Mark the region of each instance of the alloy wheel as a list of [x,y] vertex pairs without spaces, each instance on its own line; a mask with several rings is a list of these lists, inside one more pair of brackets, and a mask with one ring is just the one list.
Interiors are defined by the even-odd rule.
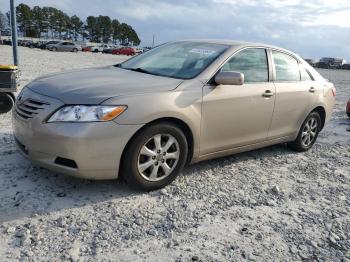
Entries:
[[316,138],[318,129],[318,120],[315,118],[313,117],[309,119],[305,125],[303,130],[302,133],[301,138],[303,146],[308,147],[313,143]]
[[159,181],[169,176],[176,167],[177,164],[180,157],[180,149],[179,144],[175,137],[169,134],[156,134],[151,138],[142,146],[140,151],[138,155],[138,160],[137,167],[140,174],[145,180],[153,182],[155,181]]

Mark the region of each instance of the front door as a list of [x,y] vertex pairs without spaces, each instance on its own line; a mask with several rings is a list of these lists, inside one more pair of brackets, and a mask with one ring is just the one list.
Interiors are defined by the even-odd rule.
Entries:
[[203,89],[203,96],[200,153],[203,155],[260,142],[266,139],[270,125],[274,107],[275,93],[275,88],[272,82],[269,82],[269,70],[266,50],[262,48],[249,48],[242,51],[235,55],[222,67],[221,71],[234,71],[243,73],[245,77],[245,83],[242,85],[206,85]]

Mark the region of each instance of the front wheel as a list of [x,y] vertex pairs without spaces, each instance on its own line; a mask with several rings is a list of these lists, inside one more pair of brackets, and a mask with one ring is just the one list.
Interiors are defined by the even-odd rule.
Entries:
[[321,126],[322,122],[319,113],[315,112],[311,112],[308,116],[303,123],[299,131],[298,137],[297,137],[295,141],[289,143],[289,146],[297,151],[302,152],[309,150],[313,145],[315,143],[319,133],[321,130]]
[[147,127],[137,134],[129,144],[122,159],[122,175],[130,186],[147,191],[159,189],[171,183],[178,175],[182,170],[186,162],[188,151],[188,146],[186,138],[183,132],[174,124],[165,122]]
[[10,94],[6,93],[0,93],[0,114],[3,114],[9,112],[13,107],[15,102],[13,98]]

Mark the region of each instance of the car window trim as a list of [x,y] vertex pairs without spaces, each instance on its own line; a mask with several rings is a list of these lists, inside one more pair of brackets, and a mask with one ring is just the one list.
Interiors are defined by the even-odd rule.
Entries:
[[209,79],[205,84],[207,86],[216,86],[215,81],[215,77],[225,64],[238,53],[247,49],[264,49],[266,54],[267,63],[268,69],[268,81],[254,82],[244,82],[244,86],[246,84],[256,84],[267,83],[272,82],[271,72],[270,68],[270,64],[267,47],[261,46],[247,46],[236,50],[226,59],[225,60],[212,75]]
[[301,82],[314,81],[315,81],[314,77],[312,75],[306,67],[301,63],[299,65],[300,77],[302,76],[301,74],[301,70],[304,69],[309,76],[310,79],[308,80],[302,80],[302,79],[301,77]]
[[[270,53],[271,58],[271,62],[273,66],[273,82],[276,83],[298,83],[302,82],[301,79],[300,63],[301,64],[302,64],[300,60],[294,55],[284,50],[279,49],[275,48],[268,48]],[[299,80],[287,81],[277,81],[276,74],[276,66],[274,62],[273,56],[272,52],[275,51],[289,56],[296,60],[297,64],[298,62],[299,76]]]

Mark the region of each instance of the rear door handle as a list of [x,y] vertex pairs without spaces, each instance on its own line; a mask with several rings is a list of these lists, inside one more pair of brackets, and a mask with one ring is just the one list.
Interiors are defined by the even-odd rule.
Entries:
[[274,95],[272,91],[271,90],[267,90],[263,93],[263,97],[272,97]]
[[309,92],[311,93],[313,93],[317,90],[313,87],[310,87]]

